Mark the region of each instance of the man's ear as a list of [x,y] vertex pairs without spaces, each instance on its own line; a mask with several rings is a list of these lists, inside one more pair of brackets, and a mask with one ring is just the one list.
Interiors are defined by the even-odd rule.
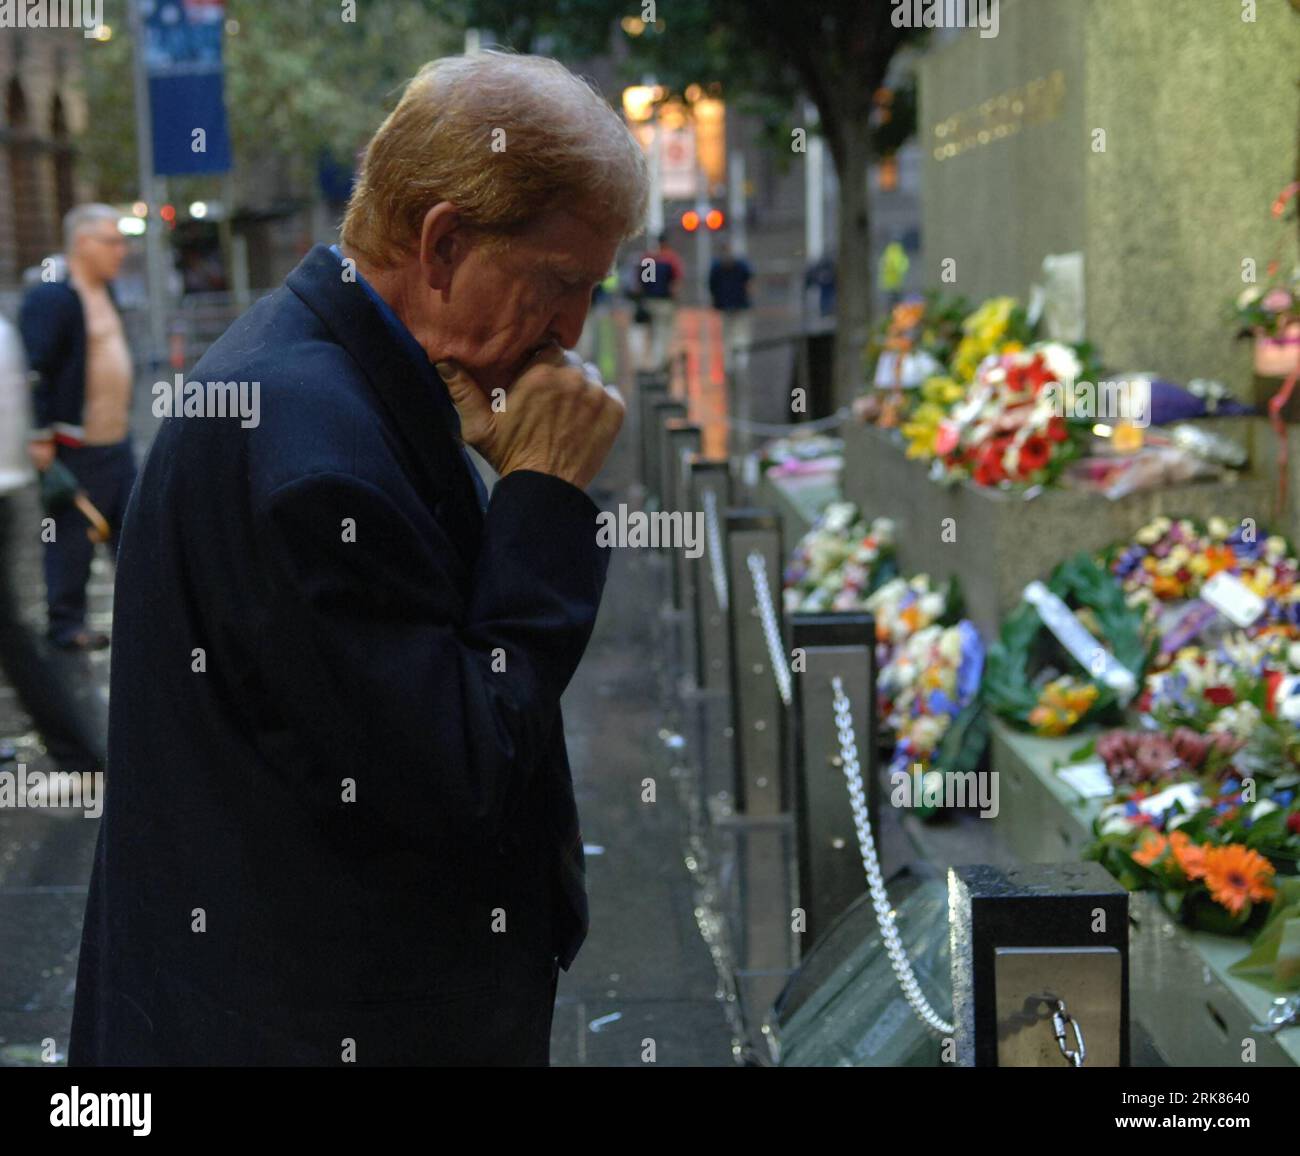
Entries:
[[464,256],[465,234],[460,227],[459,211],[449,202],[443,201],[430,208],[423,219],[419,246],[419,256],[423,280],[430,289],[441,292],[449,289],[455,267]]

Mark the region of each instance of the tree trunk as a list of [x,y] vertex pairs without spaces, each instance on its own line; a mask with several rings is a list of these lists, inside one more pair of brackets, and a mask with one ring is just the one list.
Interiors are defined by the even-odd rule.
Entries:
[[839,227],[836,293],[836,335],[834,365],[834,395],[838,405],[845,406],[861,392],[864,380],[864,354],[871,325],[873,273],[871,256],[869,204],[867,190],[867,175],[870,150],[870,128],[865,117],[845,123],[838,172],[838,213]]

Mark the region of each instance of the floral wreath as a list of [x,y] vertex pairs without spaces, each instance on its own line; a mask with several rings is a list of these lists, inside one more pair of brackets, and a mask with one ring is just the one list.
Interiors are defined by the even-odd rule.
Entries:
[[[1115,687],[1086,672],[1067,674],[1040,688],[1031,675],[1031,660],[1045,626],[1033,604],[1024,601],[1004,622],[999,639],[989,647],[984,672],[983,699],[993,711],[1024,728],[1049,736],[1061,735],[1082,724],[1117,719],[1121,712]],[[1047,584],[1049,590],[1075,609],[1085,609],[1097,628],[1093,632],[1104,640],[1117,662],[1130,671],[1139,684],[1150,656],[1151,645],[1144,640],[1142,614],[1126,604],[1124,593],[1110,574],[1085,553],[1059,564]]]

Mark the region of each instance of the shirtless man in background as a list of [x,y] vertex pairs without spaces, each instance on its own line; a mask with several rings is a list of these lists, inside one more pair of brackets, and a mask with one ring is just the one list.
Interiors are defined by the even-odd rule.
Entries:
[[[132,359],[110,287],[125,257],[126,241],[117,226],[118,213],[109,205],[89,204],[71,209],[64,222],[68,279],[42,280],[26,294],[20,315],[20,327],[34,381],[35,428],[30,437],[30,456],[37,470],[46,470],[56,457],[67,466],[114,531],[109,548],[115,550],[135,470],[128,425],[133,379]],[[87,651],[108,646],[109,637],[86,626],[86,588],[95,546],[87,537],[85,518],[73,507],[55,516],[54,534],[46,541],[45,572],[49,610],[49,637],[54,646]]]

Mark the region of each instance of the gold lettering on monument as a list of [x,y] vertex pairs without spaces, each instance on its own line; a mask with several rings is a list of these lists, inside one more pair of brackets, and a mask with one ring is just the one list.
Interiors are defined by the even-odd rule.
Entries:
[[1059,69],[958,112],[935,124],[931,130],[934,160],[943,161],[1017,134],[1026,126],[1047,122],[1060,116],[1066,90],[1065,73]]

